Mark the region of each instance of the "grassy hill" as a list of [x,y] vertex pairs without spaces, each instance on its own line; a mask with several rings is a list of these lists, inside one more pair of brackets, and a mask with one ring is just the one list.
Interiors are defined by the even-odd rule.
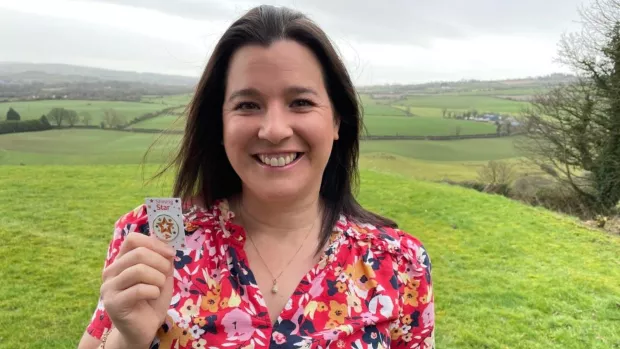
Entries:
[[[363,171],[360,198],[362,204],[375,211],[393,218],[407,231],[422,240],[429,252],[433,265],[433,278],[436,303],[438,348],[472,349],[487,348],[542,348],[549,349],[616,348],[620,346],[620,325],[618,309],[620,302],[620,262],[617,257],[620,250],[620,239],[581,227],[576,221],[539,209],[528,207],[498,196],[487,195],[460,188],[417,181],[373,171]],[[0,348],[28,348],[74,348],[95,309],[101,280],[101,272],[114,221],[121,215],[141,203],[145,196],[168,195],[169,180],[144,185],[139,168],[134,165],[116,166],[4,166],[0,178],[0,240],[0,267],[2,278],[0,295]],[[145,174],[153,173],[156,167],[148,166]]]

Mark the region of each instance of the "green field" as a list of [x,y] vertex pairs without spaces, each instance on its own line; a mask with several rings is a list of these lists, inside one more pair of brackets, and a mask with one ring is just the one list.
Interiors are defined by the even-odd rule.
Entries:
[[145,162],[162,162],[178,144],[179,136],[163,136],[159,139],[157,134],[123,132],[119,131],[87,130],[79,129],[65,129],[58,130],[0,135],[0,164],[11,164],[18,165],[22,163],[27,165],[42,164],[60,164],[64,165],[87,164],[137,164],[142,162],[143,156],[150,145],[154,144],[151,155]]
[[[171,153],[178,146],[180,135],[168,135],[160,136],[156,134],[95,130],[70,129],[0,135],[0,165],[18,165],[22,163],[29,165],[54,164],[136,164],[142,162],[142,157],[149,146],[154,145],[147,162],[159,162],[169,157]],[[413,159],[435,161],[481,161],[512,158],[519,155],[513,147],[514,138],[502,138],[498,139],[478,139],[451,141],[422,141],[406,140],[384,141],[366,141],[361,143],[361,154],[381,152],[396,154]]]
[[161,115],[154,118],[145,120],[132,125],[131,127],[134,128],[152,129],[167,130],[171,129],[174,130],[184,130],[186,118],[177,114],[176,115],[170,114],[164,114],[166,115]]
[[167,106],[186,105],[190,102],[192,95],[190,94],[186,94],[182,95],[160,96],[143,96],[141,101],[145,103],[153,103],[167,105]]
[[[436,118],[437,117],[418,117],[366,115],[364,121],[369,135],[393,135],[416,136],[436,136],[455,135],[458,129],[461,135],[482,134],[494,133],[497,129],[493,124],[468,121]],[[179,115],[162,115],[131,125],[135,128],[184,130],[186,117],[179,118]]]
[[[580,349],[584,348],[607,349],[620,347],[620,320],[618,306],[620,302],[620,238],[584,228],[574,220],[540,209],[531,208],[501,197],[483,194],[461,188],[416,181],[373,171],[362,171],[360,201],[366,207],[396,220],[402,228],[423,241],[432,260],[437,332],[437,348],[458,349]],[[133,165],[109,166],[6,166],[1,168],[0,189],[0,276],[0,348],[75,348],[92,315],[97,302],[103,264],[115,219],[142,203],[144,196],[169,195],[170,179],[145,186],[139,168]],[[147,175],[156,168],[147,166]]]
[[[79,113],[82,112],[89,112],[93,119],[90,123],[95,125],[99,124],[103,117],[103,109],[110,108],[114,109],[120,114],[125,117],[128,121],[141,115],[165,109],[170,106],[154,103],[128,102],[104,101],[68,100],[45,100],[47,101],[21,102],[14,102],[0,103],[0,115],[3,119],[10,106],[20,114],[22,120],[33,119],[37,119],[46,114],[53,108],[62,108],[74,110]],[[48,121],[54,123],[53,119]],[[66,124],[66,121],[62,124]]]
[[367,115],[363,120],[369,135],[392,135],[415,136],[436,136],[455,135],[458,131],[460,135],[483,134],[495,133],[496,128],[493,124],[470,121],[447,119],[443,119],[435,117],[415,117],[381,116]]
[[417,108],[435,108],[440,110],[444,108],[451,110],[457,110],[462,111],[475,109],[480,113],[490,112],[501,113],[517,114],[521,112],[523,107],[528,105],[525,103],[519,102],[487,96],[471,95],[438,95],[434,96],[423,95],[419,96],[410,96],[404,101],[397,102],[398,105],[405,106],[409,106]]
[[515,148],[514,144],[515,138],[497,138],[493,139],[475,139],[452,141],[428,141],[404,140],[370,141],[361,143],[361,153],[389,153],[420,160],[437,161],[477,161],[498,160],[519,157],[520,155]]

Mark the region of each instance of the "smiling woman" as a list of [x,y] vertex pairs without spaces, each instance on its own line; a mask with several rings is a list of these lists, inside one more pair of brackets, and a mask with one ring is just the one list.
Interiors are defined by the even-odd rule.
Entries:
[[399,229],[394,222],[364,209],[354,198],[361,124],[357,97],[346,69],[323,31],[304,15],[285,8],[262,6],[249,11],[224,33],[209,61],[192,102],[180,151],[171,166],[178,166],[172,195],[183,199],[187,247],[174,251],[150,234],[144,204],[118,219],[104,266],[100,301],[79,347],[86,348],[195,348],[216,347],[255,348],[434,348],[434,304],[430,258],[419,240]]

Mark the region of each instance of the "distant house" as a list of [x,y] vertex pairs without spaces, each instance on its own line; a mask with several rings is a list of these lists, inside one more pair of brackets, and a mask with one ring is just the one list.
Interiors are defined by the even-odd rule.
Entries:
[[495,114],[483,114],[481,118],[486,121],[491,122],[501,121],[502,119],[503,118],[499,115]]

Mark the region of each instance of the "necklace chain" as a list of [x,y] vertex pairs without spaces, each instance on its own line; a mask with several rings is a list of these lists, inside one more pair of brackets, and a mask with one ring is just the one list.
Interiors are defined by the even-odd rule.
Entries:
[[[277,280],[279,279],[286,269],[287,266],[290,265],[293,260],[299,252],[304,245],[312,230],[316,222],[316,218],[312,224],[310,228],[307,232],[302,242],[295,253],[276,278],[269,268],[267,264],[260,253],[250,234],[248,234],[246,229],[246,234],[249,238],[261,261],[271,276],[273,284],[271,290],[272,293],[275,294],[278,292]],[[239,203],[245,212],[245,208],[242,202]]]

